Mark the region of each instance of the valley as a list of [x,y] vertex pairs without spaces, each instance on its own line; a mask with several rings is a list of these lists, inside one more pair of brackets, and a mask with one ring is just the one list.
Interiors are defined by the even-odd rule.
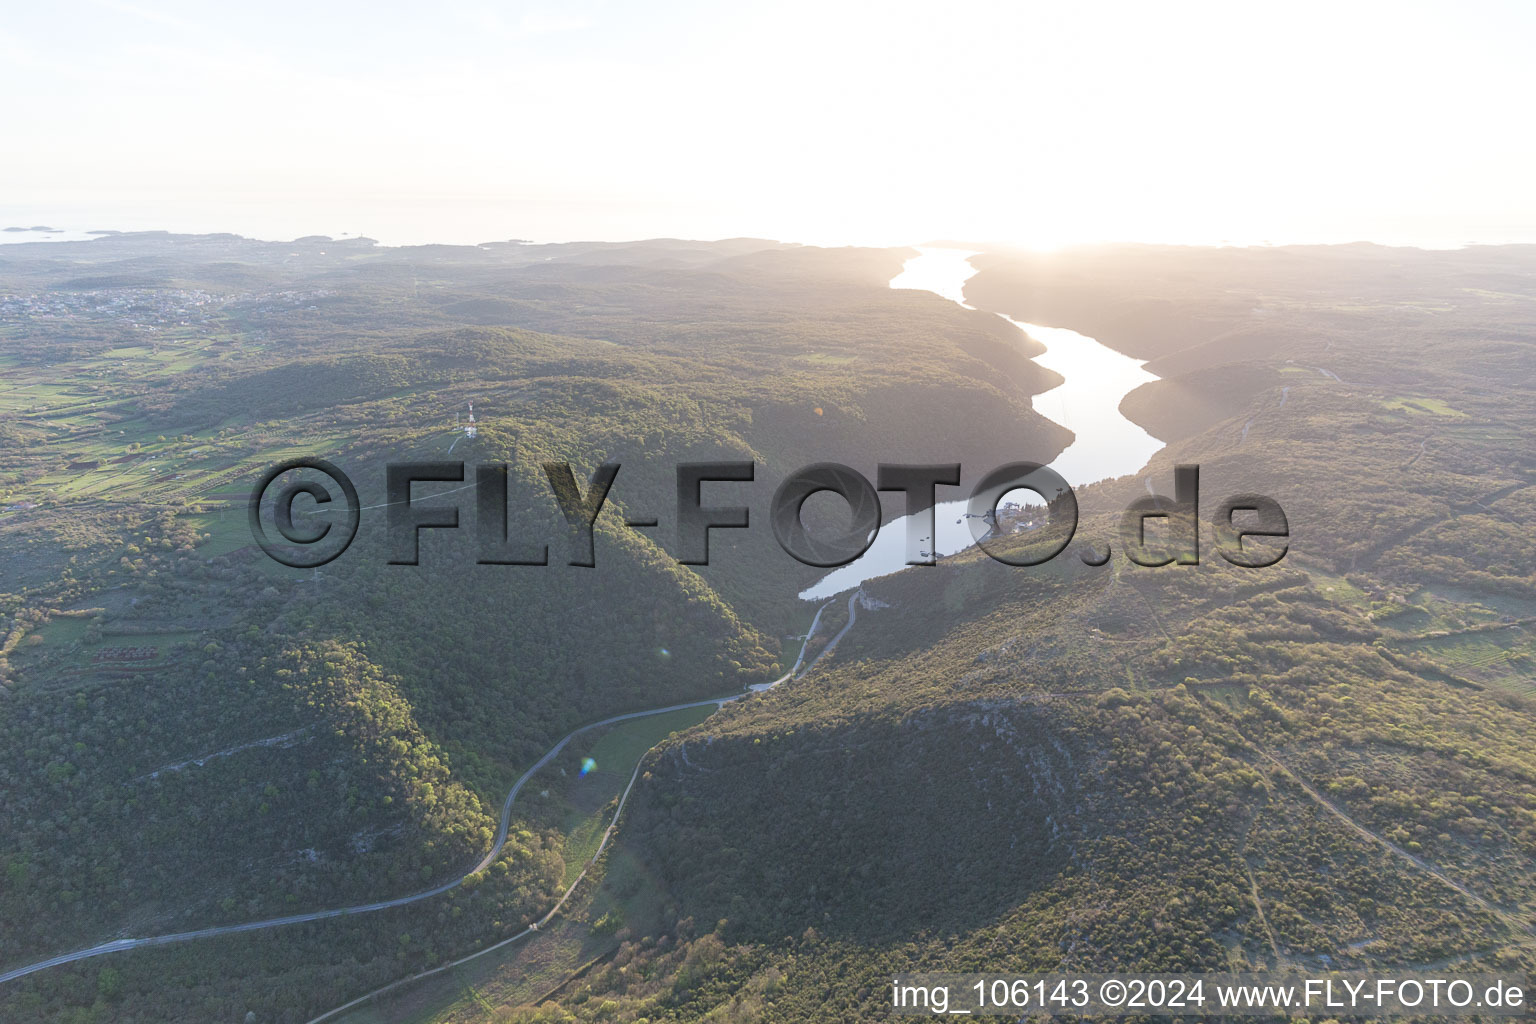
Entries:
[[[7,1020],[654,1020],[855,1018],[875,1012],[884,975],[912,968],[1205,970],[1431,964],[1530,969],[1536,766],[1527,751],[1536,653],[1529,353],[1536,336],[1531,250],[1093,248],[1046,255],[987,250],[935,292],[895,287],[917,250],[821,250],[762,241],[383,249],[360,243],[115,236],[0,250],[0,509],[3,594],[0,1012]],[[1085,563],[1074,557],[1020,570],[959,542],[935,566],[866,573],[812,604],[797,599],[827,575],[788,559],[765,528],[714,533],[709,566],[679,566],[671,529],[629,530],[623,517],[671,506],[675,462],[749,458],[763,468],[744,494],[758,516],[780,478],[810,461],[996,464],[1075,458],[1092,450],[1120,460],[1080,471],[1081,541],[1117,545],[1119,511],[1150,490],[1172,494],[1173,465],[1199,463],[1203,495],[1272,494],[1291,517],[1291,553],[1269,569]],[[387,461],[444,458],[508,463],[515,521],[561,529],[540,463],[567,460],[580,480],[605,460],[634,471],[595,524],[596,568],[475,566],[472,545],[424,535],[421,566],[388,566],[382,529],[318,572],[279,568],[250,546],[244,490],[266,465],[303,453],[343,464],[377,505]],[[1115,415],[1061,398],[1075,385],[1048,331],[1003,320],[1081,331],[1157,378],[1113,377]],[[1405,294],[1441,308],[1432,325],[1404,305]],[[880,538],[905,539],[891,505]],[[454,422],[473,401],[477,437]]]

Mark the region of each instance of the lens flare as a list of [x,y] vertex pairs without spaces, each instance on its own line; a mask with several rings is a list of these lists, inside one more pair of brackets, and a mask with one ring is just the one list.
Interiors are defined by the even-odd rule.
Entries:
[[597,763],[592,757],[586,757],[581,761],[580,776],[584,777],[596,769]]

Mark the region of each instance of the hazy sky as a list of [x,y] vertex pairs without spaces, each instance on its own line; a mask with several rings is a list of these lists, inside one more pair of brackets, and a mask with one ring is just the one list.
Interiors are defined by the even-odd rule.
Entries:
[[1179,4],[802,2],[740,3],[275,3],[214,5],[153,0],[10,4],[0,27],[0,86],[7,97],[0,165],[0,219],[82,228],[230,229],[268,237],[360,231],[390,241],[757,234],[808,241],[896,243],[946,236],[1048,245],[1083,240],[1536,240],[1535,4]]

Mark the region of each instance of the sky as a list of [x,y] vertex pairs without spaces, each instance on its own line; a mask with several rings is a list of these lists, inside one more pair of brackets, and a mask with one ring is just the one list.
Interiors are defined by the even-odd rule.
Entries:
[[755,235],[821,244],[900,244],[947,238],[1045,247],[1105,240],[1250,243],[1365,240],[1432,245],[1536,239],[1536,135],[1528,127],[1536,86],[1536,4],[1255,4],[834,2],[470,3],[185,3],[172,0],[66,0],[10,5],[0,24],[0,89],[8,99],[0,139],[0,223],[95,229],[229,230],[264,238],[364,233],[388,243]]

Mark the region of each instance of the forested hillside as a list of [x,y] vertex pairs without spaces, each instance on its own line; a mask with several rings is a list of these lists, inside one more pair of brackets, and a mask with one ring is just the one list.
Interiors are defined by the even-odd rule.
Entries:
[[[809,250],[747,240],[709,245],[375,249],[365,242],[256,243],[228,236],[117,236],[92,242],[0,251],[0,429],[10,442],[0,457],[0,561],[7,567],[0,657],[1,815],[0,970],[126,935],[154,935],[356,904],[417,892],[459,876],[489,849],[508,785],[569,729],[616,713],[729,694],[773,677],[803,618],[793,594],[816,575],[778,550],[767,527],[713,542],[713,565],[695,571],[672,558],[675,465],[689,460],[751,459],[762,467],[743,497],[762,509],[781,475],[813,459],[971,461],[979,466],[1011,456],[1014,428],[1048,459],[1067,434],[1030,411],[1030,396],[1055,381],[1008,332],[928,296],[887,290],[901,252]],[[483,878],[432,901],[357,918],[92,961],[31,976],[0,990],[6,1019],[205,1019],[208,1015],[302,1020],[345,995],[516,932],[551,904],[578,835],[534,805],[517,808],[507,846]],[[314,572],[280,568],[252,546],[244,508],[249,490],[268,466],[304,454],[343,466],[371,508],[382,507],[387,463],[451,459],[510,464],[509,521],[551,545],[550,566],[476,565],[472,494],[460,494],[464,529],[424,536],[420,566],[390,565],[383,511],[371,512],[344,557]],[[596,570],[571,567],[543,461],[571,461],[581,482],[603,461],[623,467],[596,534]],[[654,531],[623,526],[629,512],[663,519]],[[462,434],[471,402],[478,436]]]
[[[1527,248],[1435,253],[1348,247],[1299,250],[1108,249],[980,256],[966,297],[981,308],[1094,334],[1160,374],[1122,407],[1167,445],[1142,475],[1089,488],[1076,544],[1046,567],[1011,568],[974,551],[883,578],[830,602],[804,644],[816,668],[795,681],[671,724],[596,732],[563,751],[524,787],[500,858],[461,887],[407,907],[80,961],[0,985],[5,1020],[307,1020],[356,996],[516,935],[577,878],[638,764],[619,832],[557,922],[523,943],[456,970],[395,991],[351,1020],[853,1020],[879,1013],[891,971],[1446,966],[1529,971],[1536,914],[1536,763],[1532,415],[1536,300]],[[618,713],[737,693],[791,667],[813,612],[793,596],[818,575],[780,552],[767,527],[714,534],[708,568],[674,559],[672,468],[688,459],[755,459],[759,478],[730,492],[759,511],[784,473],[812,461],[964,462],[968,473],[1057,453],[1070,438],[1030,408],[1054,378],[997,318],[887,286],[903,250],[814,250],[762,242],[386,249],[355,242],[124,237],[0,252],[3,626],[0,971],[94,943],[386,899],[456,878],[488,850],[509,784],[573,727]],[[384,464],[450,458],[510,464],[509,517],[549,532],[549,567],[478,565],[465,491],[459,532],[427,531],[418,567],[386,564]],[[343,465],[369,506],[353,549],[317,572],[280,569],[251,547],[243,501],[265,467],[300,454]],[[1200,464],[1202,565],[1142,568],[1122,557],[1118,512],[1185,463]],[[596,569],[571,568],[541,461],[623,465],[596,531]],[[1233,568],[1216,554],[1210,516],[1223,497],[1251,490],[1286,508],[1289,554],[1269,569]],[[1108,565],[1085,565],[1080,544],[1113,546]]]
[[[666,743],[647,761],[607,890],[592,898],[591,921],[631,913],[601,958],[534,1011],[509,998],[493,1013],[445,993],[426,1020],[856,1020],[884,1013],[890,975],[907,970],[1238,970],[1274,967],[1530,971],[1536,915],[1536,766],[1526,740],[1536,726],[1536,661],[1530,393],[1536,320],[1529,248],[1430,253],[1359,247],[1327,251],[1082,250],[1049,257],[984,256],[966,296],[982,307],[1097,334],[1165,375],[1126,400],[1125,410],[1169,443],[1140,479],[1109,482],[1082,495],[1081,541],[1118,544],[1118,509],[1153,487],[1169,494],[1174,463],[1199,463],[1203,516],[1229,494],[1255,490],[1280,500],[1290,520],[1289,555],[1270,570],[1238,570],[1218,557],[1207,518],[1200,567],[1085,566],[1074,552],[1038,569],[1009,568],[974,552],[866,584],[853,628],[811,676],[736,706]],[[383,1000],[373,1012],[403,1020],[405,1001]],[[499,993],[502,976],[487,968],[475,985]],[[503,968],[507,976],[537,969],[527,957]]]

